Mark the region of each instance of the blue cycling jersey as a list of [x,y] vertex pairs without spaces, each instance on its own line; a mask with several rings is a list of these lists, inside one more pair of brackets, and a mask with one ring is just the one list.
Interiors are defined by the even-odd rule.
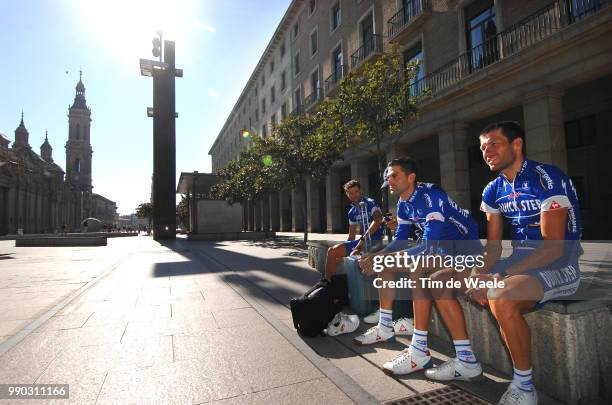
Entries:
[[[371,198],[362,197],[361,202],[365,203],[366,222],[369,226],[374,220],[374,212],[379,211],[380,213],[380,209],[375,200]],[[349,225],[361,225],[362,220],[361,211],[360,207],[352,204],[350,209],[348,213]],[[384,228],[382,224],[378,229],[371,237],[372,240],[382,240],[383,236]],[[367,229],[367,228],[362,230],[363,234]]]
[[421,239],[425,241],[456,240],[478,240],[478,225],[467,210],[463,209],[441,189],[430,183],[418,183],[412,195],[406,200],[398,200],[397,209],[397,215],[398,225],[395,236],[395,240],[407,240],[413,225],[423,233]]
[[529,160],[525,161],[512,183],[502,174],[488,184],[483,191],[481,210],[490,213],[501,213],[512,226],[512,240],[517,241],[539,241],[543,239],[540,224],[541,212],[564,208],[568,208],[568,218],[565,236],[565,240],[580,240],[582,232],[577,194],[570,178],[557,167]]

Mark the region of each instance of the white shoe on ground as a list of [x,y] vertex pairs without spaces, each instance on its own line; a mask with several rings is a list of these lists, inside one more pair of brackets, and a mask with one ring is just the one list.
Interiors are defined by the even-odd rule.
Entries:
[[508,388],[502,396],[498,404],[501,405],[538,405],[538,398],[536,390],[530,391],[526,391],[522,390],[514,384],[510,384]]
[[380,314],[380,309],[377,309],[376,311],[371,314],[364,317],[363,319],[364,323],[371,324],[376,324],[379,322]]
[[405,349],[393,360],[383,364],[382,368],[385,373],[392,375],[401,375],[410,374],[422,370],[430,368],[434,365],[429,351],[422,356],[412,354],[412,347],[409,348]]
[[332,320],[328,325],[325,333],[329,336],[336,336],[342,334],[351,333],[355,331],[359,326],[360,321],[357,315],[349,315],[341,312],[336,314]]
[[396,335],[412,335],[414,330],[413,319],[409,318],[399,318],[393,322],[394,331]]
[[474,364],[474,367],[467,367],[466,365],[456,358],[452,358],[444,363],[437,367],[426,370],[425,373],[426,377],[434,380],[441,381],[461,380],[462,381],[479,381],[483,379],[481,363]]
[[387,332],[381,329],[377,326],[372,327],[362,334],[354,338],[353,342],[358,345],[369,345],[382,342],[393,341],[395,340],[395,336],[393,332]]

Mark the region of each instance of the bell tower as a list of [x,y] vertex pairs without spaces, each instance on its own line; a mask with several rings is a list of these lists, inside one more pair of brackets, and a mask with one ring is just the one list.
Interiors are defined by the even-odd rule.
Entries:
[[90,141],[91,111],[86,103],[85,94],[85,87],[82,81],[82,71],[80,71],[80,79],[76,86],[76,93],[73,104],[69,108],[69,136],[66,145],[66,183],[70,184],[72,191],[92,192],[92,156],[93,152]]

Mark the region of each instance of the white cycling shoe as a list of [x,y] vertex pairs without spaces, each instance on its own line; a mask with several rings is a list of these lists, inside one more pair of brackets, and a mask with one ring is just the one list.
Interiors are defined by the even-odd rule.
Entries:
[[453,380],[470,381],[481,381],[483,378],[481,363],[474,364],[474,367],[468,367],[456,358],[452,358],[439,366],[425,371],[425,376],[428,378],[439,381],[449,381]]
[[396,358],[391,361],[384,363],[382,367],[383,371],[387,374],[394,375],[404,375],[409,374],[433,367],[433,362],[429,351],[422,356],[414,355],[412,353],[413,347],[409,347],[403,350]]
[[396,335],[412,335],[414,330],[413,319],[409,318],[399,318],[393,322],[394,331]]
[[349,315],[341,312],[336,314],[332,320],[328,325],[325,333],[329,336],[336,336],[342,334],[351,333],[355,331],[359,326],[360,321],[357,315]]
[[371,324],[376,324],[379,322],[380,314],[380,309],[377,309],[376,311],[371,314],[364,317],[363,319],[364,323]]
[[393,341],[395,340],[395,336],[393,332],[387,332],[380,329],[377,324],[376,326],[372,327],[362,334],[354,338],[353,342],[358,345],[369,345],[382,342]]
[[502,396],[498,404],[501,405],[538,405],[538,398],[536,390],[530,391],[526,391],[522,390],[514,384],[510,384],[508,388]]

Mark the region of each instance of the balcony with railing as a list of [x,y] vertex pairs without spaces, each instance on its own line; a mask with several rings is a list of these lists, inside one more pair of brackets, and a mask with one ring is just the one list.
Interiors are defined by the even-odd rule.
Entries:
[[323,99],[323,89],[321,88],[316,88],[311,94],[304,99],[303,106],[305,111],[309,110],[311,108],[319,101]]
[[356,50],[351,56],[351,68],[353,69],[365,62],[372,57],[376,55],[380,55],[383,50],[383,41],[381,35],[374,34],[363,43],[361,47]]
[[330,92],[335,90],[340,82],[344,77],[348,70],[345,65],[341,65],[339,68],[330,75],[329,75],[325,81],[325,92],[328,96]]
[[390,42],[398,41],[411,34],[414,30],[431,12],[431,4],[430,0],[411,0],[388,20],[387,27],[388,38]]
[[498,63],[550,37],[564,28],[587,16],[591,15],[612,4],[612,0],[557,0],[503,31],[490,38],[422,78],[411,84],[409,93],[418,97],[426,97],[435,96],[455,86],[464,79],[490,66]]

